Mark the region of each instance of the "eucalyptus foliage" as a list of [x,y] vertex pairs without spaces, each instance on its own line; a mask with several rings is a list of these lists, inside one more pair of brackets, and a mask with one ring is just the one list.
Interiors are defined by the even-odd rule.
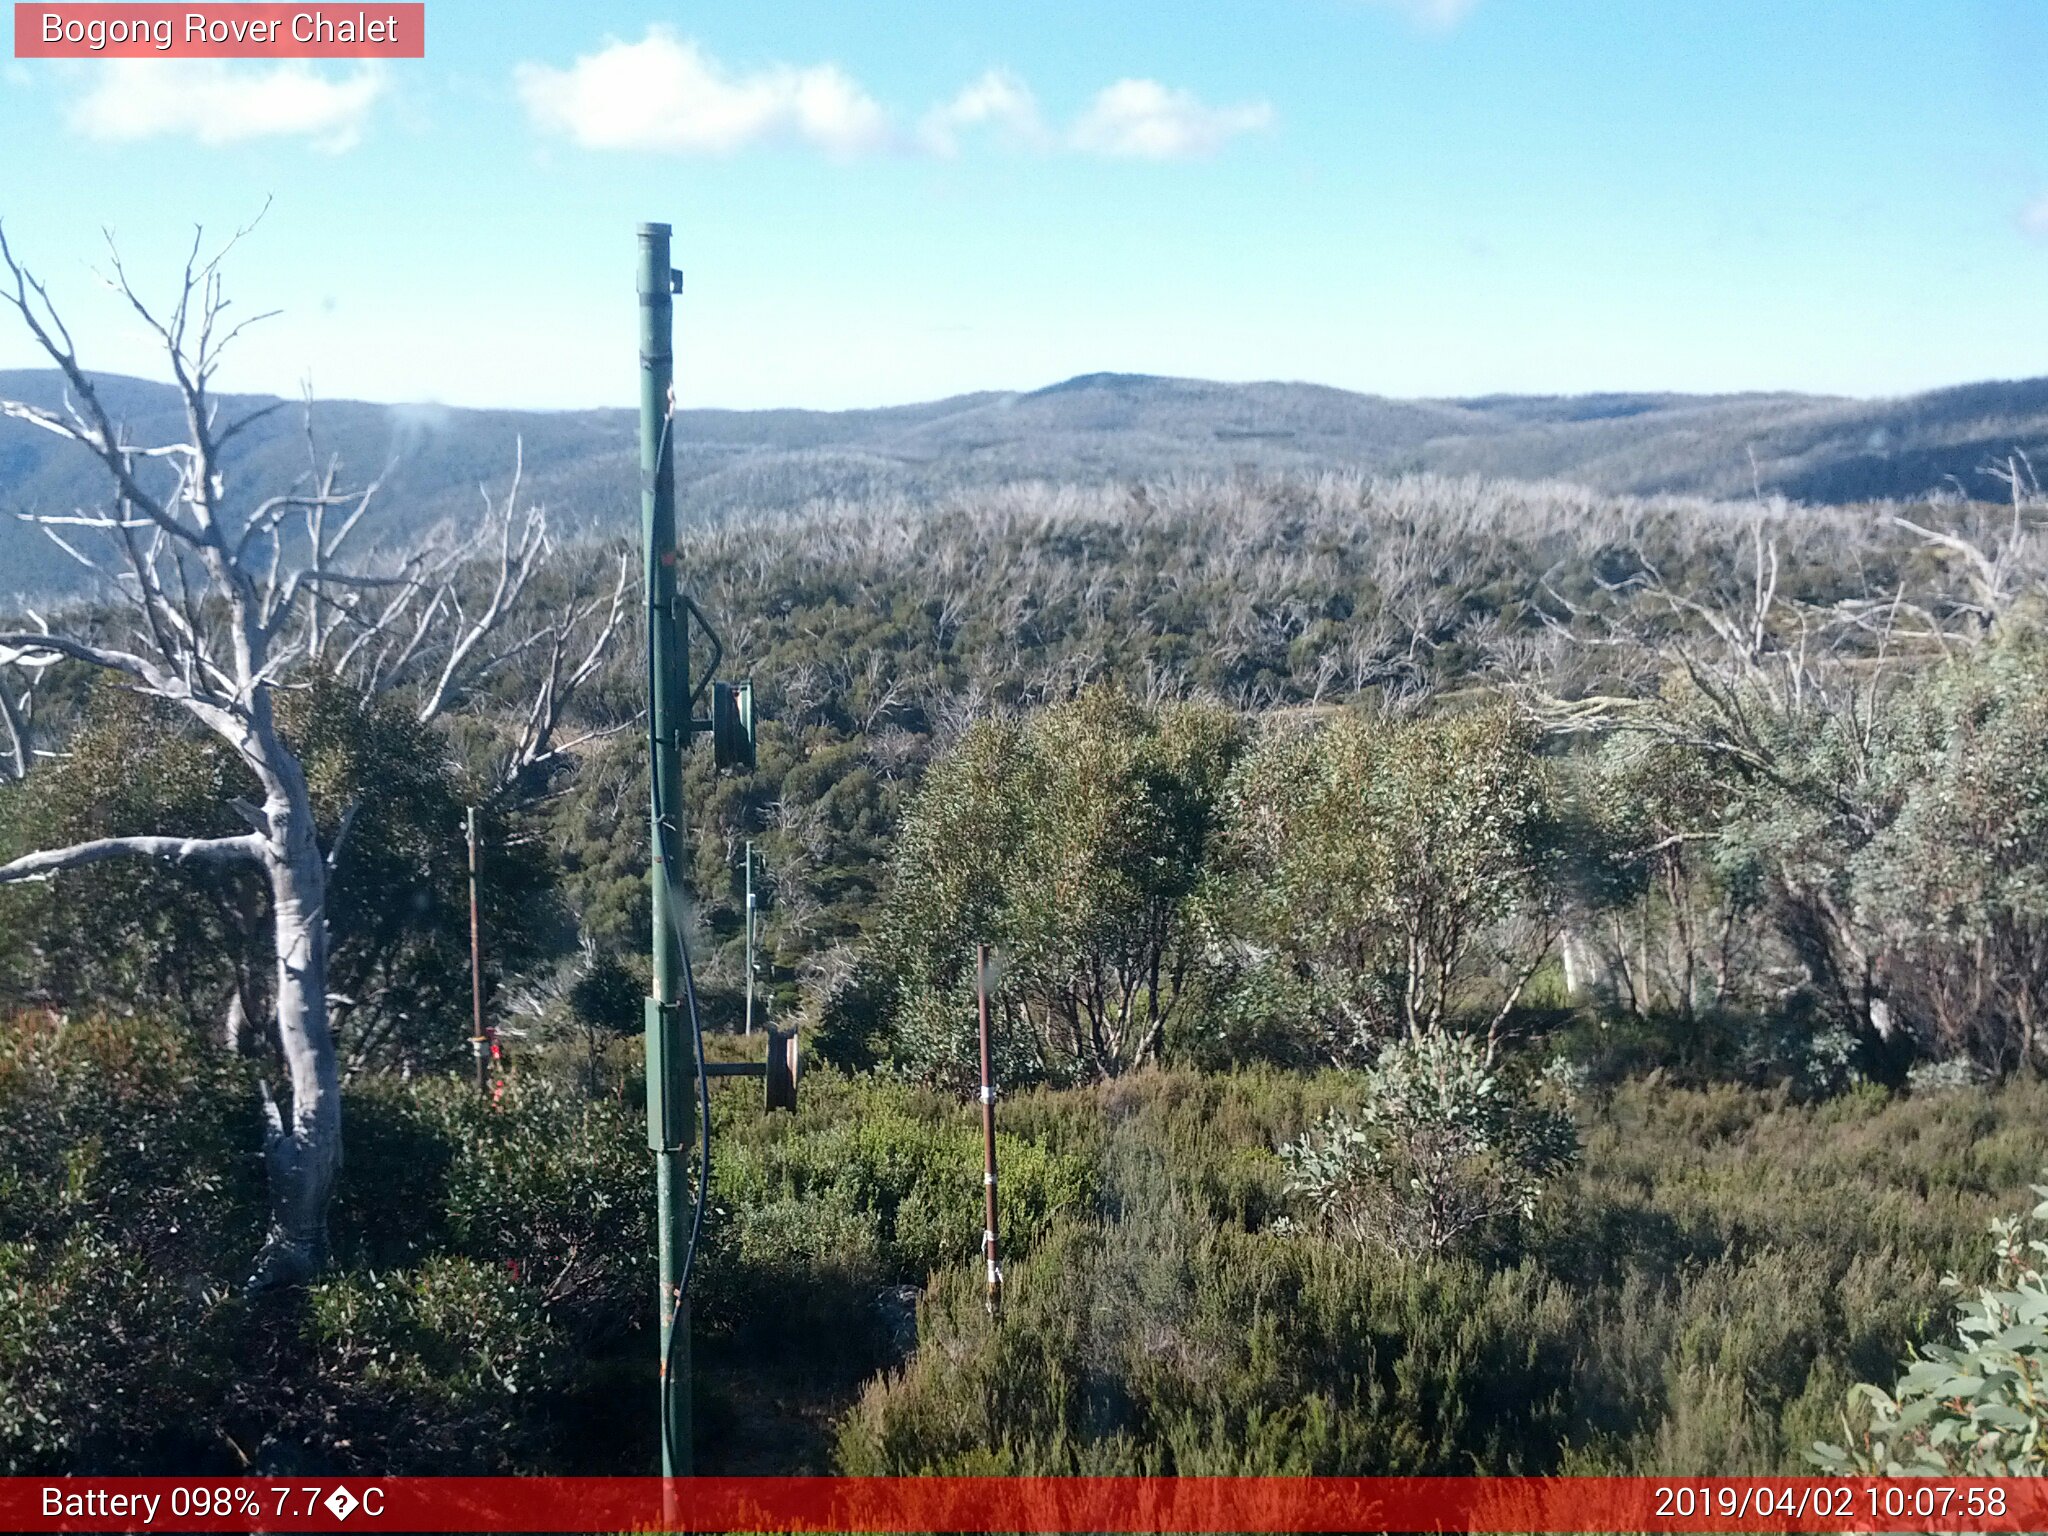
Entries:
[[2048,752],[2048,639],[2020,631],[1967,657],[1934,668],[1915,684],[1888,725],[1883,771],[1895,812],[1852,865],[1857,912],[1883,950],[1883,980],[1892,1005],[1929,1055],[1965,1056],[1998,1072],[2042,1065],[2048,1021]]
[[[483,795],[437,733],[388,700],[370,702],[318,678],[278,696],[279,729],[303,764],[318,833],[338,853],[330,871],[327,923],[332,1017],[343,1059],[357,1066],[439,1067],[467,1053],[469,977],[465,804]],[[268,1008],[270,892],[259,874],[238,865],[171,867],[155,862],[108,861],[52,881],[0,886],[0,997],[58,1007],[182,1014],[215,1033],[232,1014],[261,1020]],[[0,793],[0,858],[23,849],[176,825],[198,836],[229,834],[240,824],[231,802],[255,791],[254,780],[228,749],[165,706],[103,681],[93,688],[65,755]],[[573,942],[573,930],[545,856],[500,807],[487,805],[480,816],[486,875],[480,887],[488,985],[494,986]]]
[[1438,1254],[1469,1244],[1506,1219],[1532,1217],[1546,1184],[1571,1167],[1578,1155],[1577,1133],[1570,1114],[1546,1101],[1532,1085],[1514,1083],[1472,1038],[1434,1030],[1389,1044],[1364,1079],[1364,1103],[1355,1114],[1333,1111],[1280,1151],[1287,1168],[1286,1190],[1306,1206],[1320,1227],[1346,1240],[1406,1255]]
[[[2048,1216],[2048,1185],[2033,1185],[2038,1202],[2027,1218],[2003,1217],[1991,1222],[1994,1277],[1961,1303],[1955,1319],[1956,1342],[1921,1344],[1892,1390],[1861,1382],[1851,1390],[1851,1408],[1863,1422],[1851,1428],[1848,1446],[1816,1442],[1811,1459],[1832,1471],[1873,1475],[2041,1476],[2048,1473],[2048,1241],[2028,1235]],[[1944,1284],[1962,1292],[1962,1282],[1951,1273]]]
[[1274,730],[1233,776],[1226,799],[1226,849],[1206,906],[1212,946],[1233,975],[1226,990],[1242,1027],[1264,1018],[1267,1034],[1290,1029],[1322,1059],[1370,1059],[1378,1044],[1396,1033],[1421,1038],[1472,1012],[1483,1026],[1499,1021],[1548,947],[1556,826],[1549,778],[1533,751],[1534,735],[1510,710],[1496,708],[1392,722],[1348,713],[1312,730]]
[[895,999],[893,1051],[899,1060],[927,1075],[963,1079],[972,1072],[975,1039],[974,956],[977,943],[990,944],[1001,967],[995,990],[1006,1082],[1021,1076],[1059,1081],[1111,1076],[1159,1056],[1168,1027],[1185,1005],[1197,974],[1189,905],[1203,873],[1223,783],[1240,741],[1236,723],[1221,710],[1187,703],[1148,709],[1117,690],[1097,688],[1024,719],[982,721],[933,769],[905,818],[869,961],[888,977]]

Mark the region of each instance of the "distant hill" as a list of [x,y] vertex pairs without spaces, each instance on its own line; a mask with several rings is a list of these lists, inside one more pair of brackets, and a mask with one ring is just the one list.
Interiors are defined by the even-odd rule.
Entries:
[[[1701,396],[1642,394],[1400,401],[1301,383],[1232,383],[1095,373],[1036,391],[977,393],[919,405],[844,412],[687,410],[678,421],[678,463],[686,516],[717,517],[744,508],[791,509],[821,498],[932,497],[961,486],[1040,478],[1089,482],[1176,474],[1350,468],[1568,480],[1606,491],[1747,496],[1753,486],[1814,503],[1914,497],[1945,486],[1995,493],[1983,466],[2017,448],[2037,456],[2048,447],[2048,379],[1979,384],[1883,402],[1784,394]],[[389,466],[379,533],[392,541],[477,507],[479,478],[501,488],[522,439],[529,488],[565,531],[623,529],[636,516],[636,416],[629,410],[531,412],[321,401],[313,409],[318,444],[365,477]],[[98,504],[102,489],[82,451],[17,422],[0,422],[0,513]],[[0,594],[75,591],[82,572],[40,534],[10,518],[0,522]],[[238,449],[241,485],[272,490],[306,467],[301,412],[293,404],[247,435]],[[182,427],[169,387],[108,376],[103,396],[141,442],[173,439]],[[57,405],[56,374],[0,371],[0,395]],[[267,402],[234,396],[222,402],[232,414]]]

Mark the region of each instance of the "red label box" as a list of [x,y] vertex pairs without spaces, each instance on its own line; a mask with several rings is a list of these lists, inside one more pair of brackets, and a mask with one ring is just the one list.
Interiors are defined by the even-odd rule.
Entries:
[[374,1],[336,4],[204,3],[187,5],[156,3],[19,3],[14,4],[14,53],[16,58],[238,58],[263,59],[350,58],[417,59],[425,54],[425,4]]

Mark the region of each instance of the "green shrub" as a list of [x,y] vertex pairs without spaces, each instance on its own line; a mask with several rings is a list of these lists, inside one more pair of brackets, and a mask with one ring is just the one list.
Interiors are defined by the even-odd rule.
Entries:
[[[2034,1185],[2036,1200],[2028,1218],[2004,1217],[1991,1222],[1995,1275],[1956,1311],[1954,1344],[1928,1343],[1914,1348],[1912,1361],[1891,1392],[1866,1382],[1851,1388],[1851,1409],[1861,1411],[1846,1446],[1816,1442],[1812,1459],[1827,1469],[1848,1473],[1901,1476],[2037,1477],[2048,1473],[2048,1241],[2026,1235],[2048,1216],[2048,1185]],[[1963,1283],[1951,1274],[1944,1284],[1959,1291]]]
[[347,1094],[348,1163],[334,1211],[335,1253],[342,1263],[377,1270],[403,1268],[437,1252],[458,1255],[504,1270],[545,1302],[589,1346],[601,1345],[639,1315],[652,1291],[653,1212],[652,1179],[642,1115],[617,1098],[593,1098],[539,1073],[516,1072],[500,1101],[486,1100],[467,1079],[375,1080]]
[[[316,677],[277,695],[278,726],[303,763],[323,847],[334,846],[342,816],[352,816],[344,854],[330,883],[328,980],[335,1017],[356,1052],[382,1066],[446,1067],[462,1053],[469,996],[463,809],[475,792],[450,762],[446,742],[389,697],[368,705],[352,691]],[[0,886],[0,929],[34,935],[31,944],[0,943],[0,998],[185,1019],[213,1033],[236,992],[255,1010],[272,957],[265,879],[246,861],[176,867],[162,860],[117,858],[51,880]],[[105,675],[95,682],[67,750],[16,785],[0,785],[0,863],[30,849],[173,828],[194,837],[246,831],[231,804],[238,795],[261,799],[260,788],[230,750],[171,705],[145,698]],[[481,894],[487,983],[495,987],[563,944],[566,915],[554,891],[554,871],[534,843],[487,806],[481,833],[491,851]]]
[[2000,1073],[2044,1065],[2037,1023],[2048,1003],[2048,764],[2039,747],[2048,728],[2048,644],[2039,630],[2021,623],[1999,628],[1997,639],[1920,675],[1885,728],[1877,767],[1897,814],[1857,856],[1852,865],[1856,911],[1879,952],[1880,977],[1897,1026],[1933,1057],[1965,1056]]
[[1803,1449],[1830,1427],[1849,1381],[1885,1367],[1938,1316],[1941,1270],[1967,1260],[2004,1190],[2048,1149],[2048,1089],[2031,1083],[1906,1099],[1868,1085],[1817,1104],[1777,1090],[1628,1083],[1589,1098],[1572,1198],[1543,1200],[1515,1243],[1425,1260],[1273,1227],[1285,1168],[1276,1150],[1358,1095],[1353,1077],[1161,1072],[1076,1091],[1022,1095],[1004,1121],[1016,1134],[1052,1147],[1086,1148],[1096,1173],[1093,1213],[1070,1214],[1008,1269],[1003,1319],[991,1324],[971,1259],[936,1274],[920,1308],[920,1347],[901,1371],[873,1380],[839,1426],[837,1462],[846,1472],[1545,1471],[1630,1475],[1798,1472]]
[[[888,1059],[924,1080],[962,1087],[975,1080],[974,946],[986,941],[998,952],[1003,972],[992,998],[994,1048],[1002,1081],[1082,1081],[1113,1076],[1160,1058],[1169,1027],[1187,1011],[1197,965],[1190,901],[1203,875],[1222,785],[1241,744],[1241,727],[1227,711],[1197,704],[1147,705],[1105,685],[1016,721],[981,720],[930,771],[904,816],[886,895],[863,956],[889,1007]],[[856,1008],[834,1009],[832,1039],[843,1060],[854,1060],[865,1033]]]
[[0,1471],[20,1474],[66,1469],[170,1470],[218,1463],[230,1454],[219,1432],[233,1395],[234,1353],[243,1308],[231,1295],[262,1226],[255,1096],[242,1068],[208,1051],[187,1032],[142,1020],[83,1019],[67,1024],[19,1014],[0,1021],[0,1335]]
[[1396,721],[1347,712],[1310,731],[1280,720],[1231,774],[1201,907],[1214,988],[1227,999],[1209,1049],[1233,1040],[1245,1047],[1292,1035],[1301,1058],[1350,1064],[1369,1061],[1389,1038],[1445,1029],[1468,1015],[1499,1020],[1512,1008],[1549,943],[1543,915],[1558,860],[1555,793],[1527,723],[1497,707]]
[[[737,1116],[724,1127],[714,1181],[719,1218],[710,1276],[709,1315],[738,1323],[741,1299],[772,1288],[783,1304],[806,1305],[828,1333],[832,1313],[854,1306],[864,1315],[877,1287],[891,1283],[924,1284],[932,1271],[979,1253],[982,1227],[982,1148],[978,1107],[900,1083],[815,1074],[805,1082],[809,1103],[794,1121]],[[1005,1129],[997,1135],[1004,1241],[1014,1252],[1029,1250],[1060,1214],[1088,1209],[1092,1204],[1093,1172],[1084,1152],[1049,1148]]]
[[877,1379],[842,1426],[838,1452],[843,1471],[878,1474],[1002,1472],[1023,1474],[1458,1473],[1493,1467],[1553,1467],[1565,1436],[1577,1323],[1569,1291],[1530,1268],[1495,1274],[1462,1262],[1422,1267],[1366,1251],[1201,1223],[1185,1201],[1103,1225],[1063,1227],[1009,1274],[1001,1322],[988,1319],[974,1272],[952,1270],[925,1300],[919,1351],[903,1374]]
[[1287,1192],[1304,1200],[1322,1226],[1345,1239],[1405,1255],[1438,1254],[1476,1242],[1509,1218],[1533,1216],[1539,1194],[1577,1158],[1577,1133],[1568,1114],[1536,1099],[1541,1085],[1514,1085],[1488,1061],[1481,1044],[1467,1037],[1436,1031],[1388,1045],[1364,1080],[1364,1105],[1356,1117],[1335,1111],[1281,1151],[1288,1167]]
[[495,1108],[458,1080],[387,1081],[348,1095],[349,1160],[334,1213],[338,1270],[310,1290],[246,1302],[233,1294],[263,1218],[258,1121],[248,1069],[180,1029],[141,1019],[54,1023],[24,1015],[0,1031],[0,1470],[14,1471],[542,1470],[556,1463],[554,1423],[583,1371],[647,1328],[653,1289],[645,1134],[624,1108],[521,1078]]
[[231,1393],[239,1304],[221,1284],[192,1274],[157,1270],[141,1252],[96,1234],[39,1242],[0,1242],[0,1472],[17,1475],[112,1468],[163,1473],[222,1463],[228,1449],[216,1436]]
[[315,1460],[397,1475],[508,1474],[545,1468],[565,1428],[559,1398],[576,1370],[572,1342],[552,1321],[543,1288],[523,1282],[504,1265],[443,1256],[398,1273],[352,1272],[309,1289],[304,1333],[319,1375],[318,1412],[293,1426]]
[[1859,1062],[1864,1055],[1851,1032],[1816,1007],[1811,993],[1796,990],[1770,1011],[1756,1012],[1721,1007],[1701,1008],[1689,1013],[1664,1009],[1578,1018],[1557,1035],[1559,1049],[1594,1079],[1610,1084],[1652,1076],[1693,1088],[1731,1082],[1766,1089],[1783,1087],[1802,1100],[1819,1100],[1850,1090],[1866,1079]]
[[[1582,1155],[1569,1200],[1545,1198],[1507,1243],[1418,1259],[1279,1226],[1288,1167],[1278,1151],[1359,1098],[1357,1075],[1146,1070],[1083,1090],[1027,1090],[1001,1104],[1006,1312],[992,1324],[982,1304],[978,1117],[972,1103],[893,1080],[813,1073],[798,1115],[762,1116],[752,1085],[717,1089],[715,1206],[694,1299],[706,1466],[824,1470],[823,1426],[834,1418],[844,1470],[1788,1472],[1835,1424],[1849,1383],[1878,1378],[1946,1315],[1941,1274],[1980,1263],[1984,1223],[2048,1156],[2048,1087],[2028,1081],[1900,1097],[1868,1084],[1818,1103],[1775,1089],[1631,1081],[1582,1094]],[[530,1056],[495,1108],[460,1079],[386,1080],[348,1090],[349,1158],[334,1216],[336,1269],[309,1290],[248,1302],[229,1294],[263,1214],[248,1068],[149,1021],[16,1022],[0,1041],[0,1465],[19,1472],[632,1471],[645,1467],[653,1303],[650,1175],[635,1095],[591,1099]],[[916,1353],[894,1355],[876,1290],[922,1286]]]
[[445,1080],[440,1090],[455,1122],[466,1130],[451,1166],[441,1222],[446,1250],[505,1269],[587,1347],[601,1347],[636,1327],[653,1291],[654,1218],[653,1179],[643,1114],[617,1099],[593,1099],[544,1077],[516,1076],[500,1104],[490,1105],[461,1082]]

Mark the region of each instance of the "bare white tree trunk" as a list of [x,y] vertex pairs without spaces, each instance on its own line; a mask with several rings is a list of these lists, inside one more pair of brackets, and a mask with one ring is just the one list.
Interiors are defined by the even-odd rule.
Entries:
[[1615,991],[1613,977],[1599,948],[1577,926],[1567,926],[1562,930],[1561,952],[1567,1001],[1574,1006],[1595,1002],[1610,1002]]
[[[331,847],[323,852],[305,772],[274,724],[273,690],[293,666],[319,665],[372,698],[397,686],[422,688],[416,719],[430,722],[482,675],[539,646],[550,659],[546,677],[525,716],[501,784],[560,755],[555,734],[574,691],[593,675],[622,621],[628,587],[623,563],[610,603],[585,598],[523,637],[497,643],[548,543],[545,514],[517,507],[517,475],[501,509],[486,499],[486,525],[495,527],[496,572],[480,609],[463,604],[464,567],[478,540],[448,534],[381,574],[337,570],[332,559],[362,519],[378,487],[339,492],[335,465],[260,503],[239,523],[228,520],[223,448],[274,406],[222,425],[209,386],[221,351],[241,327],[224,325],[217,256],[200,264],[196,237],[176,306],[161,319],[133,293],[115,255],[113,284],[161,343],[186,411],[185,441],[139,446],[109,415],[44,287],[17,262],[0,231],[0,261],[12,283],[0,293],[67,381],[63,413],[0,398],[0,413],[78,444],[101,463],[113,492],[113,510],[31,516],[74,557],[106,576],[135,628],[127,648],[38,628],[0,632],[0,668],[28,677],[61,659],[111,670],[139,692],[168,701],[229,746],[262,789],[262,805],[230,802],[253,830],[235,837],[121,836],[28,853],[0,867],[0,882],[46,878],[111,857],[150,857],[174,863],[250,861],[263,870],[270,888],[275,947],[274,1030],[289,1080],[285,1105],[263,1084],[270,1221],[249,1285],[257,1289],[302,1281],[326,1261],[326,1209],[343,1154],[339,1078],[328,1009],[328,880],[361,805],[346,807]],[[10,778],[27,772],[26,707],[0,678],[0,737]],[[116,575],[70,544],[74,528],[98,532],[115,551]],[[286,570],[281,524],[296,512],[306,523],[306,560]],[[573,670],[564,666],[593,628],[596,635]],[[168,494],[158,489],[163,467],[174,477]],[[239,995],[226,1027],[238,1034]]]
[[276,971],[275,986],[277,1036],[290,1078],[289,1121],[265,1088],[265,1159],[269,1185],[269,1226],[249,1284],[254,1289],[297,1282],[323,1266],[327,1255],[326,1211],[342,1155],[339,1077],[327,1013],[326,864],[315,838],[312,806],[294,762],[284,800],[265,805],[282,845],[266,863],[272,897]]

